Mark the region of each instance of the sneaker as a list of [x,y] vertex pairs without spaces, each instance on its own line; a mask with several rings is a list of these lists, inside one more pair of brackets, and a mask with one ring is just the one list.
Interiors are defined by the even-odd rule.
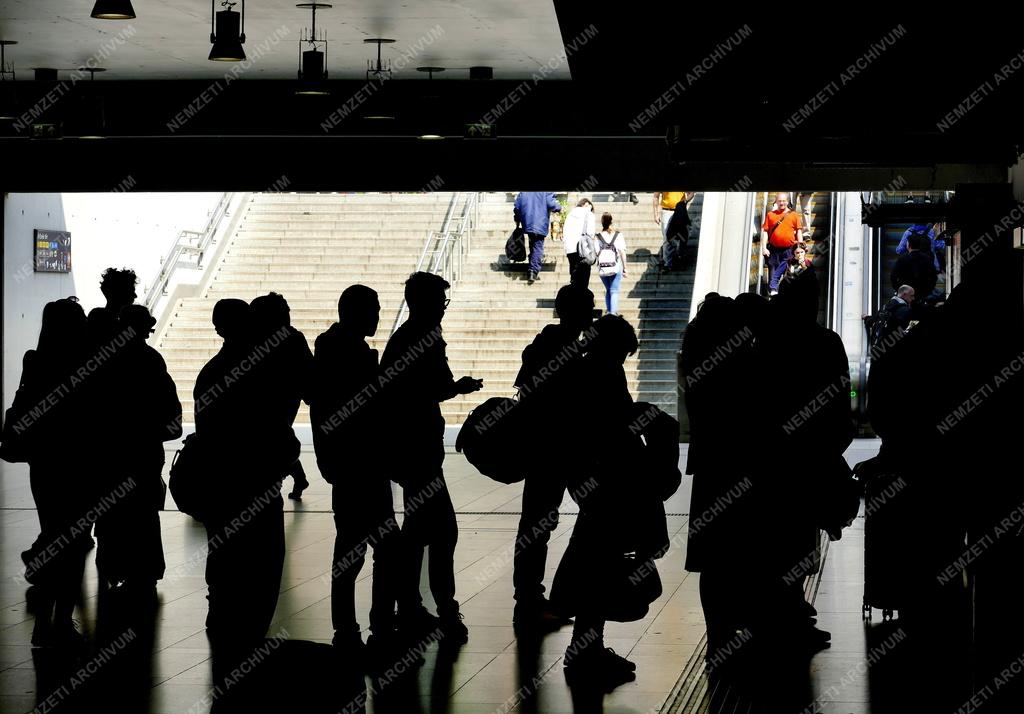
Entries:
[[601,653],[605,661],[605,667],[611,669],[632,672],[636,672],[636,664],[633,662],[619,655],[611,648],[605,648]]
[[606,691],[610,691],[621,684],[636,680],[635,664],[617,655],[609,648],[583,648],[571,654],[567,652],[563,661],[565,677],[570,686],[582,686],[601,687]]
[[533,271],[528,270],[526,279],[528,283],[528,284],[532,284],[535,280],[535,275]]
[[399,635],[404,641],[413,641],[423,639],[429,635],[438,636],[441,626],[441,619],[427,611],[422,605],[409,613],[398,612],[396,628]]
[[464,615],[457,611],[441,618],[440,623],[443,641],[448,644],[463,644],[467,642],[469,633],[468,629],[464,623]]
[[45,623],[41,620],[37,620],[31,639],[32,646],[38,648],[52,648],[74,650],[84,649],[85,639],[79,630],[79,625],[76,621],[72,620],[61,623]]

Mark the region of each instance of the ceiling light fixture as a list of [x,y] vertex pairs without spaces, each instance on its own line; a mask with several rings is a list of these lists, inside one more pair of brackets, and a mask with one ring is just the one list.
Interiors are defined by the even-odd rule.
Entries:
[[363,40],[364,44],[377,44],[377,58],[375,63],[373,59],[367,60],[366,80],[371,81],[386,81],[392,78],[391,60],[383,61],[381,55],[381,49],[383,44],[391,44],[396,42],[396,39],[382,38],[367,38]]
[[91,17],[96,19],[117,20],[135,19],[136,15],[134,9],[130,0],[97,0],[91,13]]
[[[420,140],[440,140],[444,138],[438,118],[441,104],[438,97],[429,94],[423,97],[421,126],[418,134]],[[433,74],[446,71],[444,67],[430,66],[416,67],[419,72],[427,73],[429,83],[433,78]]]
[[77,136],[82,139],[101,139],[106,138],[105,129],[105,106],[102,95],[93,88],[95,74],[108,71],[104,68],[98,67],[94,68],[84,67],[79,67],[77,71],[90,74],[90,81],[82,86],[75,119],[71,126],[66,131],[67,135]]
[[244,61],[246,57],[243,47],[245,40],[244,26],[245,0],[241,0],[241,15],[231,9],[238,3],[224,0],[220,3],[224,10],[216,11],[216,0],[211,0],[211,32],[210,39],[212,46],[208,59],[212,61]]
[[[331,9],[333,4],[315,2],[299,3],[297,7],[311,9],[312,17],[312,24],[309,30],[303,29],[300,36],[299,43],[300,67],[298,73],[300,85],[295,94],[304,95],[325,95],[329,94],[326,84],[328,73],[326,65],[326,47],[327,41],[326,32],[317,33],[316,24],[316,13],[318,9]],[[323,51],[318,49],[318,45],[323,45]],[[303,49],[304,45],[308,45],[309,49]]]

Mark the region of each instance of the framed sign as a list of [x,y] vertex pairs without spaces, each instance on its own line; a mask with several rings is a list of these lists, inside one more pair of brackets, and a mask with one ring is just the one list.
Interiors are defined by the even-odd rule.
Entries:
[[40,229],[34,229],[34,272],[46,272],[67,273],[71,272],[71,232]]

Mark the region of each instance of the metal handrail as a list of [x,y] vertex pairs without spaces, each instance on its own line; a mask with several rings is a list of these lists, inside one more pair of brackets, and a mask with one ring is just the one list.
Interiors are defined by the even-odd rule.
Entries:
[[221,221],[226,216],[231,202],[234,196],[234,192],[224,192],[211,214],[203,231],[181,230],[178,235],[172,248],[163,263],[156,279],[147,294],[144,303],[148,310],[152,313],[159,299],[163,296],[168,285],[177,268],[183,264],[181,258],[187,254],[197,256],[195,264],[187,264],[190,269],[201,268],[204,254],[214,238]]
[[[479,194],[474,192],[467,196],[460,216],[455,219],[455,211],[463,193],[454,193],[439,231],[429,231],[416,268],[416,272],[429,272],[441,276],[454,287],[460,277],[465,258],[471,247],[471,234],[478,220],[479,210]],[[403,297],[389,334],[393,335],[406,315],[407,303]],[[451,226],[456,221],[456,227]]]

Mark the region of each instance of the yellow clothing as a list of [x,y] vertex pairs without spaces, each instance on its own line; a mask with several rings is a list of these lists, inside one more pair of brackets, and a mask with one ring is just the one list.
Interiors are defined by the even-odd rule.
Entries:
[[662,192],[660,205],[662,209],[669,210],[674,210],[679,202],[685,199],[685,192]]

